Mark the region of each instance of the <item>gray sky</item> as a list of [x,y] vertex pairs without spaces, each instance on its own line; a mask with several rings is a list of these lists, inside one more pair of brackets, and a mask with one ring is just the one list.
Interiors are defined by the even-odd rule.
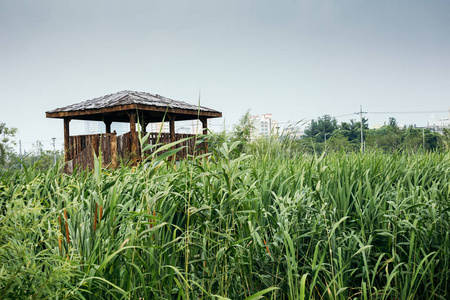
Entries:
[[[123,90],[134,90],[158,94],[196,104],[201,90],[201,105],[223,111],[224,118],[212,120],[212,129],[219,129],[220,124],[232,125],[250,108],[252,114],[272,113],[279,122],[316,118],[325,114],[336,116],[351,114],[359,110],[360,104],[366,112],[399,112],[422,111],[422,114],[367,114],[370,125],[381,124],[391,116],[395,116],[400,124],[416,124],[423,127],[431,117],[429,111],[436,111],[436,117],[445,117],[450,106],[450,1],[346,1],[312,1],[211,1],[14,1],[0,0],[0,121],[19,129],[19,136],[25,149],[30,149],[33,142],[40,140],[50,149],[51,138],[56,137],[60,149],[63,135],[63,120],[45,118],[45,111]],[[339,122],[359,117],[355,115],[337,118]]]

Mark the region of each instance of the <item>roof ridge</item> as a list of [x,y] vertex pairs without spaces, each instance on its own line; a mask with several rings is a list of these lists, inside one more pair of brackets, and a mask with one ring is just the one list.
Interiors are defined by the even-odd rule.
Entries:
[[176,100],[157,94],[153,94],[146,92],[142,92],[127,90],[123,90],[118,92],[102,96],[87,100],[74,104],[58,108],[47,112],[47,113],[68,112],[79,111],[94,110],[104,108],[120,106],[132,104],[137,104],[149,106],[166,107],[184,109],[195,111],[199,110],[201,111],[218,112],[218,111],[198,105],[194,105],[181,100]]

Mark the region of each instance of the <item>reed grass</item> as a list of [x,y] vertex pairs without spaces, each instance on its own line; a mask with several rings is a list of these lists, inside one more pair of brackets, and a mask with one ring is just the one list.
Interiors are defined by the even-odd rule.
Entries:
[[259,299],[448,299],[450,295],[450,174],[450,153],[386,154],[380,152],[356,153],[332,153],[320,156],[304,155],[288,142],[269,140],[250,144],[245,153],[237,153],[238,143],[224,144],[210,153],[176,162],[167,159],[175,152],[156,153],[137,167],[123,166],[117,170],[100,169],[100,162],[92,173],[80,170],[71,175],[61,174],[58,166],[45,172],[30,169],[0,174],[0,299],[69,299]]

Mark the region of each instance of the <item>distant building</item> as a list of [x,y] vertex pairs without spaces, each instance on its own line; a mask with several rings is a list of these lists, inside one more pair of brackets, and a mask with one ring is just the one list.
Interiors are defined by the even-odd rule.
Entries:
[[278,124],[276,120],[274,120],[272,114],[264,114],[261,116],[252,116],[250,117],[250,121],[253,127],[252,131],[251,132],[251,139],[253,140],[259,137],[269,137],[269,136],[278,134]]
[[440,133],[443,133],[443,129],[450,129],[450,107],[448,110],[448,115],[446,118],[434,119],[430,120],[428,123],[427,128]]

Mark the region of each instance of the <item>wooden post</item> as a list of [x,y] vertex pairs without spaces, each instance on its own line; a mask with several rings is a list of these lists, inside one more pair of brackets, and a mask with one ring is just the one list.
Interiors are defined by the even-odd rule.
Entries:
[[114,133],[111,137],[111,167],[113,168],[117,168],[118,164],[118,160],[117,145],[117,135]]
[[71,119],[69,118],[64,118],[64,161],[67,162],[71,159],[70,154],[70,142],[69,138],[70,134],[69,125]]
[[[207,127],[208,129],[207,124],[207,120],[206,118],[202,118],[200,119],[202,123],[203,133],[205,135],[207,135]],[[205,140],[206,142],[204,144],[205,152],[203,153],[208,153],[208,144],[206,138]]]
[[142,134],[146,131],[146,127],[147,123],[145,122],[145,118],[143,113],[142,111],[139,115],[139,119],[138,120],[140,127],[141,132]]
[[106,133],[111,133],[111,125],[112,121],[108,120],[104,120],[104,121],[106,128]]
[[[172,143],[176,141],[175,130],[175,121],[176,115],[169,115],[169,120],[170,138],[170,142]],[[175,155],[174,155],[170,157],[170,159],[175,161]],[[171,149],[176,149],[176,146],[172,146]]]
[[146,133],[146,128],[148,124],[149,123],[147,123],[144,121],[143,120],[141,127],[142,125],[142,134],[145,135]]
[[170,134],[171,142],[175,142],[176,141],[175,136],[175,120],[176,116],[174,115],[169,115],[169,120],[170,120],[169,124],[170,128]]
[[145,134],[146,129],[146,125],[147,125],[145,121],[144,116],[143,114],[139,114],[139,118],[138,121],[140,128],[140,138],[142,138]]
[[207,135],[207,127],[208,129],[207,124],[207,119],[205,118],[201,118],[202,126],[203,130],[203,134],[206,135]]
[[138,157],[138,143],[139,143],[137,135],[136,126],[136,113],[137,112],[134,111],[130,112],[130,136],[131,142],[130,140],[131,146],[131,153],[133,164],[137,163]]
[[100,136],[102,135],[92,135],[91,138],[91,145],[94,152],[97,157],[99,156],[99,150]]

